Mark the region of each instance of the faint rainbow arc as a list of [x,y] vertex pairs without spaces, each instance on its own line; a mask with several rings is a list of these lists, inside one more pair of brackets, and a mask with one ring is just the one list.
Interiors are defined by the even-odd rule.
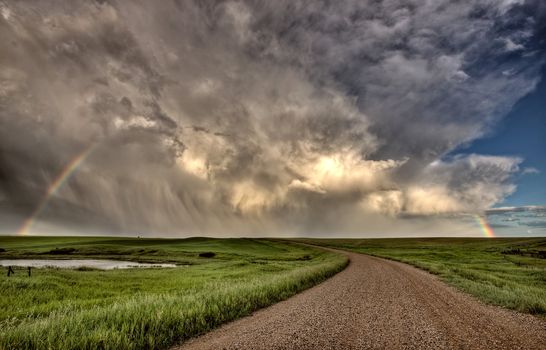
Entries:
[[494,231],[493,230],[486,220],[485,217],[479,215],[475,215],[475,217],[482,231],[485,236],[491,238],[495,237]]
[[34,223],[37,218],[45,208],[49,200],[70,177],[93,151],[95,145],[91,145],[74,157],[63,169],[49,186],[45,194],[38,205],[27,219],[23,223],[17,232],[17,235],[26,235],[28,231]]

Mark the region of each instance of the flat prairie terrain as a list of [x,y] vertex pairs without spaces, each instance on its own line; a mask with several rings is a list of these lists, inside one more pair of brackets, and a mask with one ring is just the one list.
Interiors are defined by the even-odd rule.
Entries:
[[283,240],[261,239],[215,239],[199,238],[172,240],[164,239],[2,237],[0,259],[112,259],[148,263],[172,263],[178,267],[100,271],[93,269],[35,269],[31,278],[21,268],[9,278],[4,273],[0,280],[0,348],[148,349],[153,348],[204,349],[546,349],[546,267],[545,238],[496,239],[305,239]]
[[416,349],[484,349],[527,349],[531,350],[546,349],[546,321],[540,318],[485,304],[445,284],[435,276],[406,264],[356,253],[346,253],[351,261],[347,268],[326,281],[287,300],[258,311],[251,316],[233,322],[180,346],[177,350],[248,349],[292,349],[303,350],[326,349]]
[[406,239],[327,239],[299,240],[308,243],[347,250],[390,259],[410,264],[437,275],[444,281],[476,297],[485,302],[546,318],[546,238],[408,238]]
[[0,259],[80,259],[84,258],[125,260],[141,262],[174,263],[178,267],[116,270],[105,271],[83,268],[74,270],[49,268],[32,270],[32,276],[28,277],[26,270],[15,268],[15,274],[8,278],[4,267],[0,281],[0,349],[147,349],[164,348],[184,339],[200,334],[228,321],[247,315],[255,310],[287,298],[322,281],[345,267],[347,260],[346,256],[288,242],[247,239],[152,239],[49,237],[0,237]]

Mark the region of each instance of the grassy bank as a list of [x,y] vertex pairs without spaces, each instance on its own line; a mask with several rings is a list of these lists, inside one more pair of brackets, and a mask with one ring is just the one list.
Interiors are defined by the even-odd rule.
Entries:
[[502,238],[490,239],[468,238],[440,238],[424,239],[355,239],[303,240],[309,243],[338,248],[393,259],[413,265],[438,275],[445,281],[473,295],[486,302],[529,313],[546,317],[546,238]]
[[[143,349],[162,348],[207,331],[222,323],[247,315],[252,311],[284,299],[325,279],[343,268],[347,264],[344,257],[308,247],[288,243],[247,239],[224,239],[220,240],[199,238],[183,240],[83,238],[0,237],[1,259],[14,258],[112,258],[144,262],[175,262],[179,267],[160,269],[137,269],[102,271],[97,270],[35,269],[31,278],[20,272],[9,278],[3,273],[0,283],[0,348],[125,349]],[[214,257],[205,258],[198,255],[205,252],[214,253]]]

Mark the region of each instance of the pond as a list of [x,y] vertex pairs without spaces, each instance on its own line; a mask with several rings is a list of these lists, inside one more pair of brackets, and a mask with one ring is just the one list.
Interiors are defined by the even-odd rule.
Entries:
[[0,260],[0,266],[28,267],[43,268],[49,267],[73,269],[84,267],[104,270],[138,268],[165,268],[176,267],[176,264],[160,263],[142,263],[127,261],[92,259],[71,259],[67,260],[45,259],[14,259],[10,260]]

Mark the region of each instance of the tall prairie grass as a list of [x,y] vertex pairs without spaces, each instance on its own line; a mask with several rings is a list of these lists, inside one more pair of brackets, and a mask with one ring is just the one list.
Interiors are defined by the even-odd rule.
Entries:
[[[0,349],[152,349],[165,348],[189,338],[206,332],[223,323],[249,314],[253,311],[287,298],[322,281],[345,267],[347,259],[341,255],[288,243],[256,240],[216,241],[199,241],[199,250],[189,242],[180,241],[176,250],[176,242],[161,242],[154,245],[170,245],[166,259],[186,257],[192,264],[177,268],[109,271],[81,271],[54,269],[37,270],[32,278],[20,275],[0,279],[1,296],[6,297],[0,304],[3,308],[0,317]],[[217,252],[220,258],[198,259],[198,251],[203,250]],[[118,249],[126,249],[126,244],[118,242]],[[37,249],[47,252],[48,246]],[[20,250],[19,256],[26,255]],[[84,247],[89,248],[89,242]]]

